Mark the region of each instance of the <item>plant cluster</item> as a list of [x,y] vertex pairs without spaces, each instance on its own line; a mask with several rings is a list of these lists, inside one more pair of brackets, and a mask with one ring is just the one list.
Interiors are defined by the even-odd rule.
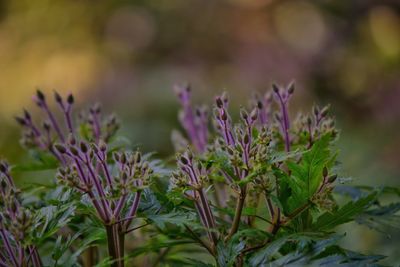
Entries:
[[[212,108],[194,106],[191,101],[191,89],[187,86],[176,86],[175,90],[182,107],[178,117],[185,133],[173,132],[176,163],[152,159],[152,154],[144,154],[121,142],[117,135],[119,123],[115,116],[104,117],[98,104],[74,117],[73,113],[74,97],[69,94],[64,100],[57,92],[53,96],[61,114],[53,112],[44,94],[38,90],[33,100],[46,117],[40,127],[27,110],[15,120],[23,127],[22,144],[35,156],[31,163],[11,167],[3,160],[0,165],[0,266],[185,266],[299,266],[304,265],[327,266],[378,266],[384,257],[377,255],[364,255],[341,247],[337,244],[343,235],[335,233],[335,226],[354,221],[384,233],[399,226],[400,192],[398,188],[384,187],[378,189],[362,186],[343,185],[334,144],[339,135],[328,107],[314,106],[309,114],[300,114],[293,120],[288,108],[296,87],[291,83],[286,88],[273,84],[271,92],[253,96],[248,107],[232,113],[226,93],[216,97]],[[15,185],[11,172],[52,170],[55,179],[46,184],[34,184],[21,192]],[[388,204],[384,201],[390,195],[396,200]],[[204,257],[192,256],[201,253]]]

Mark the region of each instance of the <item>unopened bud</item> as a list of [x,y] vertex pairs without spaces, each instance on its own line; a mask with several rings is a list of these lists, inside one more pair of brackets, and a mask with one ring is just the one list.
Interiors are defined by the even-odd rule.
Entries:
[[120,154],[119,162],[123,164],[125,164],[127,161],[126,155],[127,154],[124,153]]
[[248,114],[246,110],[242,108],[240,111],[240,115],[243,120],[247,120],[248,118]]
[[328,175],[328,171],[327,167],[324,167],[323,170],[323,177],[327,177]]
[[227,119],[227,115],[225,110],[223,109],[220,116],[221,120],[226,121]]
[[279,93],[279,87],[274,83],[273,82],[272,87],[273,91],[277,94]]
[[253,121],[257,120],[258,116],[258,111],[255,107],[250,114],[250,117],[252,121]]
[[43,101],[41,102],[45,101],[45,95],[39,90],[37,90],[36,93],[37,98],[41,101]]
[[46,131],[50,131],[51,127],[50,123],[46,121],[43,122],[43,127]]
[[244,144],[249,144],[250,140],[250,138],[248,134],[245,134],[243,140]]
[[135,155],[135,161],[136,163],[140,163],[141,161],[141,153],[139,152],[138,151]]
[[86,143],[84,142],[80,142],[80,148],[81,152],[86,153],[88,152],[88,147]]
[[183,162],[184,165],[188,165],[189,163],[188,159],[186,157],[182,156],[181,156],[180,160],[182,164]]
[[24,118],[28,121],[30,121],[31,120],[31,116],[29,112],[25,109],[24,110]]
[[67,103],[71,105],[74,103],[74,98],[72,94],[69,94],[67,97]]
[[307,125],[310,126],[312,125],[312,119],[309,117],[307,117]]
[[71,153],[75,156],[78,156],[79,154],[79,152],[75,146],[71,146],[69,149]]
[[263,107],[263,103],[260,101],[258,101],[257,104],[258,109],[260,109],[260,111]]
[[64,154],[67,152],[67,151],[64,145],[60,144],[55,144],[54,146],[59,153]]
[[25,126],[27,124],[25,119],[20,117],[15,117],[15,119],[19,125],[20,124],[21,126]]
[[55,91],[54,93],[55,101],[60,104],[62,104],[62,98],[59,93]]
[[326,117],[328,114],[330,106],[328,106],[324,107],[321,111],[321,117]]
[[76,140],[74,136],[71,134],[68,136],[68,143],[72,146],[74,146],[76,144]]
[[217,97],[216,100],[216,104],[218,108],[222,108],[223,106],[223,102],[221,98],[219,97]]
[[99,143],[99,147],[100,151],[105,152],[107,149],[107,144],[102,140],[100,140]]
[[328,179],[329,184],[330,183],[333,183],[337,178],[337,177],[336,173],[335,175],[331,175]]
[[295,89],[295,85],[293,81],[292,84],[291,82],[288,88],[288,93],[289,95],[293,94]]
[[120,156],[119,153],[115,152],[114,151],[113,156],[114,160],[117,162],[121,161],[120,160]]

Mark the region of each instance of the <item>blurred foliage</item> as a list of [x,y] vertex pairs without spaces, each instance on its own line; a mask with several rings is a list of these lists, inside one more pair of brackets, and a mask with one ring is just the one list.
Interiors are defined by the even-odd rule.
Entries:
[[[36,0],[1,0],[0,8],[0,97],[3,101],[0,107],[0,156],[9,158],[13,162],[22,162],[22,150],[15,139],[18,130],[12,119],[23,107],[31,105],[28,95],[33,94],[35,87],[40,87],[47,91],[54,89],[64,92],[73,91],[84,102],[102,102],[109,111],[115,111],[125,123],[124,133],[147,151],[159,151],[163,157],[171,152],[170,131],[177,126],[177,103],[171,90],[172,84],[187,81],[194,85],[194,94],[199,99],[207,99],[217,91],[228,90],[234,103],[254,91],[264,91],[274,81],[285,83],[293,79],[298,83],[299,99],[295,104],[302,107],[314,102],[331,103],[344,133],[340,140],[342,167],[357,180],[374,185],[381,184],[399,185],[400,159],[398,152],[400,148],[399,122],[400,116],[400,6],[397,0],[312,1],[260,0],[192,0],[150,1]],[[364,236],[362,230],[354,229],[347,237],[348,246],[358,246],[367,251],[375,246],[394,255],[400,251],[393,245],[396,235],[389,241],[378,236]],[[33,173],[25,179],[39,176]],[[40,178],[49,176],[41,173]]]

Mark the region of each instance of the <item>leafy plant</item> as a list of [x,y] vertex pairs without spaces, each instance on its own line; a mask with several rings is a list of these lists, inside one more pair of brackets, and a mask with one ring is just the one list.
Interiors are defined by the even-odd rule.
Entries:
[[[385,233],[392,228],[399,228],[400,190],[391,187],[374,188],[339,184],[340,176],[334,144],[339,135],[328,106],[321,108],[314,106],[308,115],[299,114],[295,120],[290,118],[289,105],[296,88],[293,83],[285,87],[272,85],[272,91],[262,96],[254,95],[249,108],[241,108],[238,122],[230,113],[229,100],[226,93],[216,97],[211,113],[206,106],[193,107],[190,87],[176,87],[175,91],[182,106],[179,118],[185,133],[173,132],[173,139],[176,151],[176,165],[166,160],[152,160],[152,155],[135,152],[126,144],[121,146],[116,135],[119,125],[115,116],[103,118],[100,106],[96,105],[77,117],[73,117],[74,96],[68,95],[65,100],[55,92],[54,99],[61,112],[62,120],[52,111],[43,93],[38,90],[34,99],[46,118],[40,128],[27,110],[15,120],[23,127],[22,143],[33,157],[31,162],[11,167],[3,160],[0,165],[1,204],[0,215],[0,266],[187,266],[301,266],[305,265],[328,266],[336,265],[353,266],[378,265],[384,256],[365,255],[342,248],[338,243],[343,236],[334,232],[337,226],[350,222],[356,222]],[[45,185],[31,185],[22,193],[15,185],[10,172],[54,170],[54,179]],[[381,200],[390,195],[395,202],[387,204]]]

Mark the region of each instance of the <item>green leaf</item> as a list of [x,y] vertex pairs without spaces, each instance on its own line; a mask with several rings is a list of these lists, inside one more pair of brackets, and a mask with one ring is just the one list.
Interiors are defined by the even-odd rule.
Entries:
[[[331,156],[329,146],[331,137],[328,133],[316,141],[310,150],[304,152],[301,162],[297,163],[292,161],[288,161],[287,164],[291,174],[290,176],[279,174],[281,176],[282,182],[287,184],[292,192],[288,195],[288,199],[283,200],[281,199],[282,202],[286,202],[288,210],[284,211],[287,213],[293,212],[296,208],[305,205],[317,190],[323,179],[322,173],[325,166],[331,167],[334,161],[335,156]],[[283,184],[282,187],[286,187]]]
[[[298,233],[296,234],[288,235],[275,240],[263,248],[254,253],[249,259],[249,266],[265,266],[273,260],[282,256],[279,252],[283,247],[284,245],[289,244],[296,243],[301,248],[303,248],[314,239],[320,239],[324,237],[324,235],[317,233]],[[276,266],[281,266],[280,264]]]
[[30,162],[23,164],[16,165],[12,167],[12,171],[17,172],[43,171],[49,170],[53,170],[57,168],[59,164],[56,158],[48,153],[40,151],[34,150],[30,150],[29,153],[32,159]]
[[171,212],[164,214],[155,214],[147,215],[147,218],[153,222],[158,227],[162,229],[166,228],[166,224],[171,224],[179,226],[183,226],[185,224],[191,224],[194,220],[195,215],[192,213],[185,212],[181,211],[174,211],[176,212]]
[[357,223],[365,225],[372,229],[382,233],[387,234],[391,231],[395,231],[400,229],[400,215],[395,215],[400,209],[400,203],[393,203],[386,206],[375,208],[376,209],[369,210],[364,213],[358,215],[355,219]]
[[66,225],[70,220],[75,211],[75,206],[63,205],[65,206],[52,206],[41,208],[38,212],[35,223],[35,228],[38,230],[33,233],[37,244],[44,242],[48,238],[54,235],[60,229]]
[[225,244],[222,241],[217,244],[217,262],[219,267],[229,267],[234,266],[237,257],[240,253],[245,247],[246,244],[244,240],[242,240],[240,232],[236,234],[231,238],[227,244]]
[[362,198],[357,201],[348,203],[336,211],[332,212],[327,212],[321,215],[317,220],[312,226],[312,230],[327,231],[332,230],[336,226],[350,221],[358,214],[362,213],[376,197],[378,193],[372,193],[366,197]]

